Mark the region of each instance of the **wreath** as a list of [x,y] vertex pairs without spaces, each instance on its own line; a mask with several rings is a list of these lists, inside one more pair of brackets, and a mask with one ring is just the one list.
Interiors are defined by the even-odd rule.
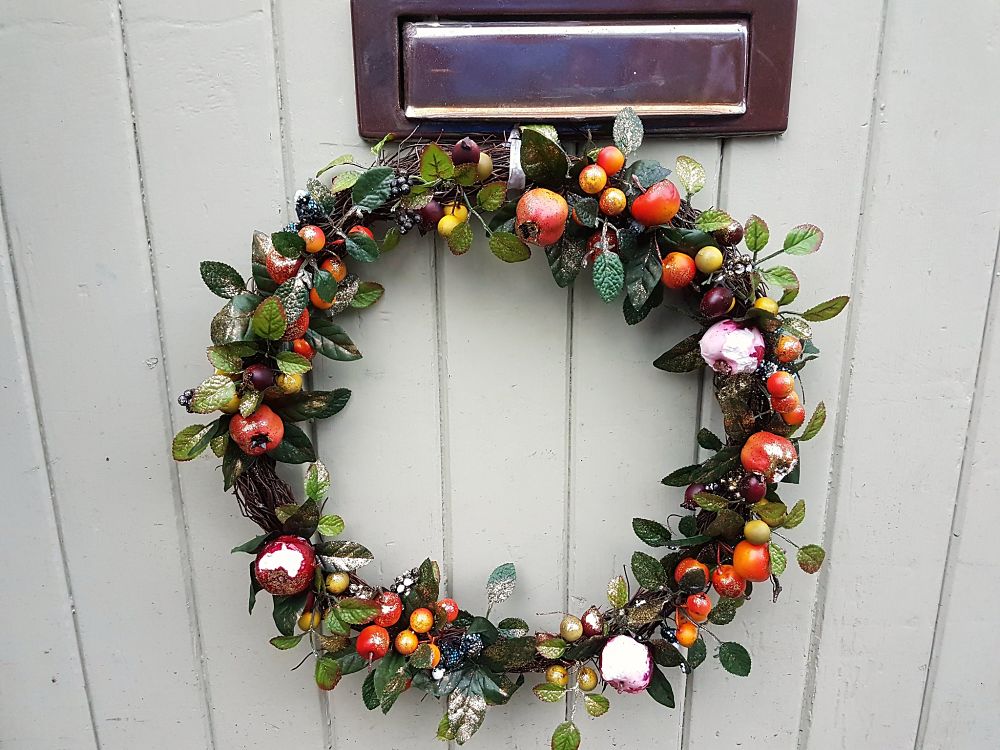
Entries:
[[[757,585],[769,582],[776,602],[790,544],[803,571],[815,574],[825,555],[818,545],[798,546],[779,531],[798,527],[806,513],[802,499],[789,507],[779,498],[779,483],[798,482],[798,448],[819,433],[827,415],[821,402],[808,419],[796,386],[806,365],[817,357],[809,323],[832,319],[849,301],[841,296],[796,313],[788,309],[800,293],[797,275],[785,265],[764,265],[779,255],[800,256],[818,251],[824,235],[813,224],[798,225],[769,253],[769,226],[756,215],[741,224],[720,208],[695,209],[690,201],[705,185],[705,170],[690,157],[679,156],[674,170],[684,198],[658,161],[633,158],[642,142],[643,124],[630,108],[614,119],[613,144],[599,149],[589,138],[580,158],[565,153],[552,126],[523,126],[506,139],[487,135],[454,143],[405,138],[390,153],[388,137],[372,148],[375,163],[363,168],[349,154],[330,161],[295,197],[296,222],[273,234],[253,233],[251,282],[224,262],[203,261],[200,274],[210,290],[227,301],[212,321],[208,358],[216,373],[178,398],[190,413],[222,413],[213,422],[185,427],[173,438],[173,458],[188,461],[210,448],[221,459],[224,486],[263,533],[232,550],[251,554],[249,610],[262,588],[273,597],[274,647],[288,650],[306,642],[319,688],[332,691],[344,675],[367,671],[361,694],[366,708],[387,713],[405,690],[423,691],[446,702],[437,737],[463,744],[481,727],[489,705],[505,704],[532,673],[545,675],[531,690],[545,703],[573,698],[570,719],[555,727],[552,748],[574,750],[581,742],[574,716],[578,704],[594,718],[609,711],[608,686],[622,693],[644,693],[669,708],[675,700],[664,669],[694,670],[708,658],[707,635],[724,670],[748,676],[752,659],[742,644],[723,640],[711,629],[731,622]],[[360,543],[339,538],[346,525],[340,516],[323,512],[331,480],[301,424],[335,416],[349,402],[349,390],[305,391],[302,383],[316,353],[341,362],[362,357],[336,315],[376,304],[385,288],[353,273],[391,250],[413,229],[440,234],[454,255],[466,253],[481,230],[493,254],[509,264],[529,258],[531,246],[543,247],[556,285],[566,288],[589,268],[595,291],[606,303],[621,298],[625,322],[637,326],[655,307],[669,303],[701,327],[654,361],[654,367],[677,374],[712,368],[714,390],[724,417],[725,439],[701,428],[696,440],[712,457],[669,473],[661,483],[684,489],[679,512],[660,520],[633,518],[633,531],[646,546],[667,551],[663,557],[636,550],[627,573],[608,582],[607,605],[564,616],[554,632],[532,632],[522,617],[490,618],[516,587],[515,564],[498,565],[485,584],[486,614],[472,614],[441,593],[439,565],[429,559],[382,585],[360,575],[374,555]],[[302,503],[275,471],[276,462],[307,465]],[[389,225],[379,241],[371,228]]]

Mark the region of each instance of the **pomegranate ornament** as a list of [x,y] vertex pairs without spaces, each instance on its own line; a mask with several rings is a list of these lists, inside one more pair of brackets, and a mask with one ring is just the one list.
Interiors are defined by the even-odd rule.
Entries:
[[749,472],[763,476],[767,482],[779,482],[793,470],[798,460],[795,446],[789,439],[766,431],[761,431],[753,434],[748,438],[741,451],[741,461],[744,468]]
[[608,640],[601,652],[599,666],[602,678],[620,693],[640,693],[648,687],[652,679],[653,661],[651,651],[646,645],[626,635],[618,635]]
[[229,430],[230,436],[241,450],[248,455],[256,456],[261,455],[277,447],[284,438],[284,426],[280,417],[268,405],[261,405],[250,416],[245,418],[239,413],[233,415],[230,421]]
[[284,534],[268,543],[259,551],[254,564],[254,576],[263,589],[272,595],[285,596],[299,593],[307,589],[312,584],[316,567],[316,558],[312,545],[304,538]]
[[526,192],[519,200],[516,209],[515,233],[526,243],[543,247],[555,244],[563,235],[569,210],[566,200],[559,194],[545,188],[535,188]]

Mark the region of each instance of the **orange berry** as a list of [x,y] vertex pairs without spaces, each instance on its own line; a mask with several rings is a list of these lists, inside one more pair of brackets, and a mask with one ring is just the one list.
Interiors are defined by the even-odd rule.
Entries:
[[689,595],[685,603],[685,607],[689,618],[696,623],[704,622],[707,618],[712,609],[711,599],[704,593],[698,593]]
[[677,565],[674,572],[675,581],[679,583],[687,572],[693,569],[699,569],[704,572],[706,584],[710,579],[708,567],[703,563],[693,558],[684,558]]
[[309,297],[310,301],[315,308],[320,309],[327,309],[333,306],[333,301],[328,302],[322,299],[314,288],[310,290]]
[[319,227],[312,225],[308,225],[299,230],[298,235],[305,241],[306,251],[309,253],[316,253],[320,251],[325,247],[326,239],[324,232]]
[[771,405],[775,412],[782,414],[789,412],[800,405],[800,400],[798,395],[794,390],[785,396],[775,397],[771,397]]
[[782,417],[787,425],[795,427],[799,426],[804,422],[806,413],[804,408],[800,403],[787,412],[782,413]]
[[315,351],[306,339],[302,338],[297,338],[292,341],[292,348],[294,352],[310,360],[312,360],[315,355]]
[[733,566],[736,572],[745,579],[755,582],[767,581],[770,576],[770,552],[767,544],[755,545],[745,539],[735,546],[733,557]]
[[602,167],[608,176],[612,176],[618,173],[624,165],[625,161],[625,156],[620,149],[613,145],[602,148],[599,152],[597,156],[596,162],[598,166]]
[[419,644],[418,636],[412,631],[407,629],[397,634],[394,643],[396,651],[404,656],[408,656],[415,652]]
[[607,183],[607,174],[603,168],[596,164],[585,166],[581,172],[578,179],[579,184],[584,193],[595,195],[601,192],[605,187]]
[[681,289],[687,286],[696,277],[696,265],[694,259],[684,253],[678,252],[670,252],[662,262],[662,284],[671,289]]
[[324,261],[320,266],[321,269],[329,272],[338,283],[343,281],[347,274],[347,270],[346,265],[339,255],[333,254],[330,258]]
[[432,654],[431,668],[437,667],[440,661],[441,657],[441,652],[439,647],[433,643],[428,644]]
[[766,386],[769,394],[776,397],[786,396],[794,391],[795,379],[791,373],[784,371],[775,371],[767,380]]
[[620,214],[626,209],[627,200],[624,192],[617,188],[606,188],[601,194],[599,201],[599,208],[602,213],[609,216],[615,216]]
[[696,625],[689,621],[685,621],[679,624],[676,630],[676,635],[678,644],[686,648],[690,648],[697,641],[698,635],[698,629]]
[[411,613],[410,620],[410,629],[419,634],[427,633],[434,627],[434,614],[428,608],[418,608]]
[[776,356],[779,362],[784,363],[788,363],[793,361],[801,355],[803,347],[801,341],[797,338],[787,334],[782,334],[778,340],[775,349]]

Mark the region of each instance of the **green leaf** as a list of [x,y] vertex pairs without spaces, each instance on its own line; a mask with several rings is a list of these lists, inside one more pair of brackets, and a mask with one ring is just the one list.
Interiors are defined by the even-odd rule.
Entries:
[[269,643],[276,648],[280,650],[288,650],[298,645],[305,634],[297,634],[299,635],[287,636],[277,636],[270,639]]
[[752,508],[755,513],[770,526],[775,527],[780,526],[786,517],[787,507],[782,501],[765,501],[755,504]]
[[486,584],[486,592],[488,603],[492,606],[506,601],[514,591],[517,576],[515,565],[509,562],[497,566],[490,575]]
[[447,243],[450,251],[455,255],[462,255],[470,249],[473,241],[473,234],[471,226],[467,220],[455,226],[447,238]]
[[652,672],[650,683],[646,690],[647,694],[657,702],[669,708],[675,708],[675,701],[671,685],[660,669],[654,666]]
[[375,671],[370,671],[363,682],[362,689],[362,699],[365,706],[368,710],[373,710],[381,705],[374,684]]
[[521,126],[522,130],[530,130],[540,134],[554,142],[559,143],[559,138],[557,129],[553,125],[536,123]]
[[558,243],[545,248],[545,253],[553,278],[561,289],[571,285],[582,269],[586,251],[585,243],[572,238],[572,237],[565,233]]
[[572,214],[577,223],[589,228],[596,228],[599,214],[599,208],[598,201],[592,197],[577,197],[570,194]]
[[693,515],[682,517],[678,524],[678,528],[681,534],[688,536],[695,536],[698,532],[698,528],[697,517]]
[[377,244],[373,239],[363,232],[354,232],[349,234],[345,241],[347,253],[353,258],[361,262],[373,262],[379,258],[379,249]]
[[350,625],[340,620],[335,611],[331,610],[325,618],[325,627],[333,634],[343,636],[348,636],[351,631]]
[[227,375],[213,375],[208,378],[197,387],[191,403],[192,412],[203,414],[214,412],[230,402],[237,395],[234,381]]
[[214,294],[225,299],[230,299],[246,289],[244,280],[236,269],[224,263],[215,261],[201,261],[200,266],[200,273],[205,284]]
[[360,359],[362,355],[343,328],[328,319],[317,316],[313,316],[310,321],[310,330],[306,333],[306,338],[316,351],[331,359],[339,361],[352,361]]
[[349,154],[344,154],[334,159],[316,173],[315,177],[318,178],[331,169],[344,164],[355,162],[353,155]]
[[667,581],[667,575],[659,560],[643,552],[635,551],[631,559],[631,570],[639,584],[645,588],[655,590],[663,587]]
[[738,608],[737,599],[724,597],[720,597],[719,601],[715,605],[712,609],[709,615],[709,620],[712,624],[719,625],[723,625],[728,624],[735,619],[735,615]]
[[658,369],[675,373],[683,373],[698,370],[705,365],[700,352],[700,346],[701,333],[687,337],[656,359],[653,364]]
[[688,649],[687,656],[687,660],[689,667],[693,670],[702,664],[707,657],[707,648],[703,639],[699,635],[695,643]]
[[344,408],[351,395],[351,391],[342,388],[331,391],[301,391],[284,398],[281,402],[275,404],[274,409],[286,423],[315,419],[325,419],[336,414]]
[[625,273],[625,284],[628,296],[634,308],[641,309],[649,299],[653,291],[657,289],[662,277],[662,268],[659,255],[654,242],[641,242],[638,253],[626,262]]
[[706,180],[706,173],[704,167],[698,162],[692,158],[687,156],[682,155],[677,157],[675,165],[675,170],[678,180],[687,193],[689,199],[693,195],[699,192],[704,188]]
[[277,298],[273,296],[267,298],[257,307],[251,319],[251,327],[255,335],[261,338],[275,341],[281,339],[286,329],[287,324],[284,311],[281,304]]
[[756,215],[751,215],[747,220],[745,224],[745,231],[744,240],[749,250],[755,254],[762,250],[769,242],[769,228],[765,221]]
[[455,173],[453,178],[456,184],[466,187],[474,185],[478,180],[478,164],[465,163],[455,167]]
[[[294,512],[286,518],[279,517],[283,523],[283,531],[287,534],[291,534],[305,538],[311,537],[316,531],[319,518],[318,506],[315,501],[308,499],[299,506],[292,505]],[[278,506],[277,511],[281,510],[284,506]]]
[[230,374],[241,372],[243,368],[242,358],[250,356],[256,353],[256,348],[248,343],[236,342],[232,343],[212,346],[207,348],[207,356],[210,363],[216,368]]
[[825,404],[821,401],[816,407],[804,431],[799,439],[801,441],[806,441],[812,439],[818,435],[825,423],[827,415]]
[[242,417],[246,418],[253,414],[260,405],[263,399],[263,393],[253,390],[245,390],[244,394],[239,405],[239,411]]
[[627,604],[629,596],[627,582],[623,576],[617,576],[609,581],[607,592],[608,599],[612,607],[616,609],[621,609]]
[[322,462],[316,461],[309,465],[306,472],[304,487],[305,493],[308,498],[321,503],[326,497],[331,483],[330,473]]
[[826,321],[835,317],[844,310],[849,301],[849,296],[839,296],[817,305],[809,309],[802,314],[803,318],[809,321],[816,322]]
[[740,449],[736,447],[722,449],[702,464],[692,478],[692,482],[707,483],[720,479],[734,469],[740,464]]
[[783,246],[783,252],[795,256],[807,255],[816,252],[820,247],[824,236],[822,231],[814,225],[804,224],[792,228],[786,237]]
[[357,206],[368,211],[372,211],[383,205],[389,199],[391,183],[395,175],[394,171],[388,167],[374,167],[362,173],[357,179],[352,188],[352,202]]
[[290,231],[282,231],[271,234],[271,242],[274,249],[283,256],[290,258],[297,258],[305,252],[305,241],[296,232]]
[[411,592],[409,603],[412,598],[414,608],[419,606],[432,607],[439,597],[440,589],[440,571],[436,562],[426,558],[420,565],[418,569],[418,581]]
[[532,690],[536,697],[543,702],[553,703],[562,699],[566,693],[566,688],[562,686],[546,682],[534,686]]
[[309,194],[319,205],[322,210],[328,214],[334,211],[336,202],[336,198],[329,188],[315,178],[309,178],[306,183],[306,189]]
[[720,243],[711,234],[698,229],[688,229],[669,226],[663,226],[656,229],[656,235],[659,240],[670,248],[691,254],[706,246],[720,247]]
[[380,253],[388,253],[397,247],[401,239],[402,235],[398,227],[394,225],[388,228],[381,244]]
[[723,497],[712,493],[702,492],[693,496],[695,503],[705,510],[712,511],[719,511],[729,506],[729,501]]
[[603,301],[609,303],[618,297],[624,286],[624,268],[620,257],[615,252],[605,251],[600,253],[594,261],[593,270],[593,280],[595,288]]
[[699,446],[707,450],[719,451],[725,446],[720,438],[707,428],[701,428],[697,434],[697,441]]
[[242,544],[232,548],[231,553],[242,552],[256,555],[261,548],[271,535],[270,532],[254,537],[254,538]]
[[507,184],[503,182],[492,182],[481,189],[477,195],[477,204],[486,211],[493,212],[499,209],[505,199]]
[[545,640],[536,645],[537,652],[546,659],[560,659],[565,652],[568,645],[564,639],[558,637],[554,637]]
[[441,719],[438,726],[436,738],[443,741],[451,741],[455,739],[455,734],[451,727],[447,713]]
[[343,598],[336,604],[333,610],[341,621],[353,625],[359,625],[371,622],[380,612],[380,606],[371,600],[356,598]]
[[360,284],[357,292],[350,303],[351,308],[363,309],[369,307],[377,302],[383,295],[385,290],[383,286],[376,282],[367,281]]
[[771,568],[771,573],[776,576],[780,576],[785,572],[787,565],[787,558],[784,550],[772,542],[769,542],[769,547]]
[[217,458],[221,458],[224,456],[229,440],[229,436],[227,432],[223,432],[212,439],[210,443],[210,447]]
[[191,425],[180,430],[172,440],[172,455],[175,461],[187,461],[193,459],[202,453],[216,436],[223,432],[222,419],[218,419],[207,425]]
[[797,561],[801,569],[807,573],[812,574],[816,573],[820,568],[825,559],[825,552],[823,548],[818,545],[811,544],[801,547],[797,552]]
[[454,165],[450,156],[437,145],[432,143],[426,146],[421,155],[420,164],[420,175],[425,183],[431,183],[441,180],[450,180],[454,175]]
[[520,262],[526,260],[530,257],[530,249],[514,233],[499,231],[493,233],[489,239],[489,246],[491,251],[495,256],[508,263]]
[[354,170],[350,170],[336,175],[333,180],[330,188],[331,192],[335,194],[351,188],[356,184],[362,173]]
[[697,228],[702,231],[707,233],[711,233],[725,228],[732,224],[734,220],[728,213],[720,209],[710,209],[701,213],[697,218],[695,222]]
[[797,275],[789,267],[781,265],[759,271],[761,279],[767,284],[780,287],[784,289],[793,288],[798,288],[799,282]]
[[298,427],[292,423],[285,423],[284,428],[284,436],[282,442],[275,448],[269,451],[268,455],[275,460],[285,463],[296,464],[304,463],[317,460],[315,450],[309,437]]
[[273,596],[273,617],[276,627],[282,635],[293,636],[296,622],[306,603],[308,592],[303,592],[299,594],[288,596]]
[[633,529],[638,538],[648,545],[654,547],[659,547],[666,546],[671,538],[671,533],[665,526],[657,521],[639,518],[633,518],[632,523]]
[[584,705],[588,714],[594,717],[599,717],[605,714],[609,710],[610,706],[609,700],[605,696],[598,694],[592,694],[588,693],[584,695]]
[[612,134],[615,145],[626,155],[638,151],[643,141],[644,129],[641,121],[633,108],[627,106],[618,113],[613,123]]
[[430,644],[425,643],[418,646],[409,659],[409,667],[416,669],[428,669],[432,667],[434,659],[434,654],[431,648]]
[[792,508],[787,514],[782,524],[784,528],[789,529],[797,527],[804,521],[806,513],[806,508],[804,500],[800,499],[794,504]]
[[276,359],[279,370],[283,373],[288,374],[302,374],[307,372],[313,368],[309,359],[297,353],[285,351],[277,354]]
[[467,689],[460,688],[452,691],[448,698],[448,716],[451,728],[455,735],[456,742],[461,745],[468,741],[482,725],[487,707],[485,699],[482,695],[472,692]]
[[387,133],[382,139],[370,148],[371,154],[378,156],[389,142],[393,140],[395,136],[391,133]]
[[575,724],[571,721],[565,721],[558,725],[552,736],[550,746],[552,750],[578,750],[581,742],[581,736],[579,731]]
[[713,541],[713,537],[706,535],[699,535],[685,538],[673,539],[668,546],[672,548],[681,548],[698,546],[707,542]]
[[322,536],[329,537],[337,536],[343,532],[345,525],[343,520],[340,516],[327,514],[322,516],[319,520],[317,530]]
[[315,679],[317,686],[321,689],[326,691],[333,690],[339,682],[342,676],[342,669],[340,663],[334,657],[327,655],[318,657],[315,668]]
[[786,332],[800,339],[808,339],[812,337],[812,330],[808,323],[803,319],[789,315],[785,315],[782,319],[782,329]]
[[724,642],[719,647],[718,656],[722,665],[729,673],[743,677],[748,676],[751,670],[751,659],[749,654],[743,646],[735,642]]
[[706,534],[715,537],[721,537],[729,541],[735,542],[741,537],[744,524],[744,520],[742,516],[734,511],[727,508],[718,511],[716,516],[706,528]]
[[523,619],[514,617],[515,618],[505,618],[498,623],[497,627],[502,637],[509,639],[514,639],[524,637],[530,632],[528,625]]
[[543,186],[558,187],[562,185],[566,177],[569,165],[568,159],[564,151],[558,144],[536,130],[532,129],[521,129],[521,159],[522,167],[529,181]]
[[668,486],[677,487],[685,487],[692,483],[694,474],[701,468],[698,464],[682,467],[672,472],[662,479],[661,483]]
[[339,288],[339,284],[330,272],[323,269],[318,269],[313,277],[313,288],[321,299],[325,302],[333,302]]

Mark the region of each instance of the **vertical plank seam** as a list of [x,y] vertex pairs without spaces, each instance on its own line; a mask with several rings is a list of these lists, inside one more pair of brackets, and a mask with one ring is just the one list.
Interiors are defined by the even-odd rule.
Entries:
[[[695,688],[694,673],[692,670],[686,677],[684,681],[682,707],[680,722],[680,746],[682,750],[689,750],[691,741],[692,727],[692,718]],[[705,413],[705,402],[711,393],[708,384],[714,375],[706,369],[700,373],[697,385],[697,400],[695,410],[695,435],[704,423]],[[718,166],[716,174],[715,206],[723,206],[725,192],[723,183],[726,176],[724,165],[728,139],[720,139],[717,156]],[[699,447],[696,436],[692,446],[693,463],[698,463],[700,456]]]
[[[821,524],[821,538],[828,556],[832,558],[833,533],[837,521],[836,502],[833,484],[842,475],[843,453],[836,448],[843,443],[846,428],[850,383],[860,315],[859,310],[863,284],[859,278],[863,255],[861,244],[863,234],[865,207],[873,186],[872,154],[877,128],[881,72],[886,34],[889,0],[882,0],[878,34],[879,38],[874,67],[871,102],[860,197],[851,276],[851,292],[853,304],[849,305],[839,383],[838,407],[834,427],[833,455],[828,473],[827,488],[827,499]],[[797,747],[802,750],[808,747],[812,720],[812,711],[817,689],[819,651],[830,587],[830,566],[820,572],[814,605],[806,663],[806,674],[801,704]]]
[[102,746],[98,732],[89,676],[83,645],[78,614],[76,609],[72,579],[66,553],[62,520],[57,493],[52,477],[50,453],[38,395],[37,381],[26,322],[27,318],[21,297],[14,254],[13,235],[3,196],[2,180],[0,180],[0,218],[3,222],[14,297],[12,313],[17,315],[16,325],[20,330],[28,378],[28,385],[37,426],[49,497],[64,582],[66,589],[76,648],[80,665],[85,699],[95,748],[101,750]]
[[[291,196],[290,191],[295,183],[292,161],[288,153],[290,138],[290,124],[291,116],[287,109],[282,83],[284,66],[283,48],[281,42],[282,36],[276,0],[269,0],[265,6],[269,16],[269,26],[271,34],[275,91],[278,119],[279,153],[280,153],[283,188],[285,199],[284,220],[288,221]],[[316,692],[321,722],[321,734],[324,746],[328,750],[334,750],[336,734],[330,703],[333,697],[328,693],[317,688]],[[314,420],[309,429],[310,438],[316,449],[317,455],[322,455],[319,446],[319,433],[318,426]]]
[[970,459],[970,447],[978,435],[979,417],[978,411],[984,386],[986,352],[989,347],[989,334],[992,329],[992,314],[995,310],[1000,287],[997,283],[997,277],[1000,270],[1000,230],[999,228],[993,264],[990,290],[983,323],[978,361],[976,367],[974,392],[970,403],[965,440],[954,504],[944,568],[942,573],[932,639],[921,701],[921,706],[914,741],[914,750],[924,748],[930,703],[934,688],[939,665],[939,649],[942,623],[942,612],[947,610],[951,600],[951,589],[954,579],[954,558],[960,546],[960,536],[964,523],[968,498]]
[[[160,299],[157,266],[152,244],[152,234],[138,126],[132,73],[129,59],[125,17],[123,0],[118,0],[117,21],[119,28],[124,75],[133,135],[133,141],[136,170],[142,214],[158,338],[158,350],[162,385],[161,402],[171,433],[176,429],[170,398],[171,388],[165,360],[165,336]],[[171,460],[169,471],[178,543],[178,550],[186,599],[189,603],[188,614],[192,644],[197,665],[201,693],[205,708],[204,719],[210,747],[215,749],[216,741],[213,721],[210,682],[205,658],[188,533],[189,528],[177,464]]]

